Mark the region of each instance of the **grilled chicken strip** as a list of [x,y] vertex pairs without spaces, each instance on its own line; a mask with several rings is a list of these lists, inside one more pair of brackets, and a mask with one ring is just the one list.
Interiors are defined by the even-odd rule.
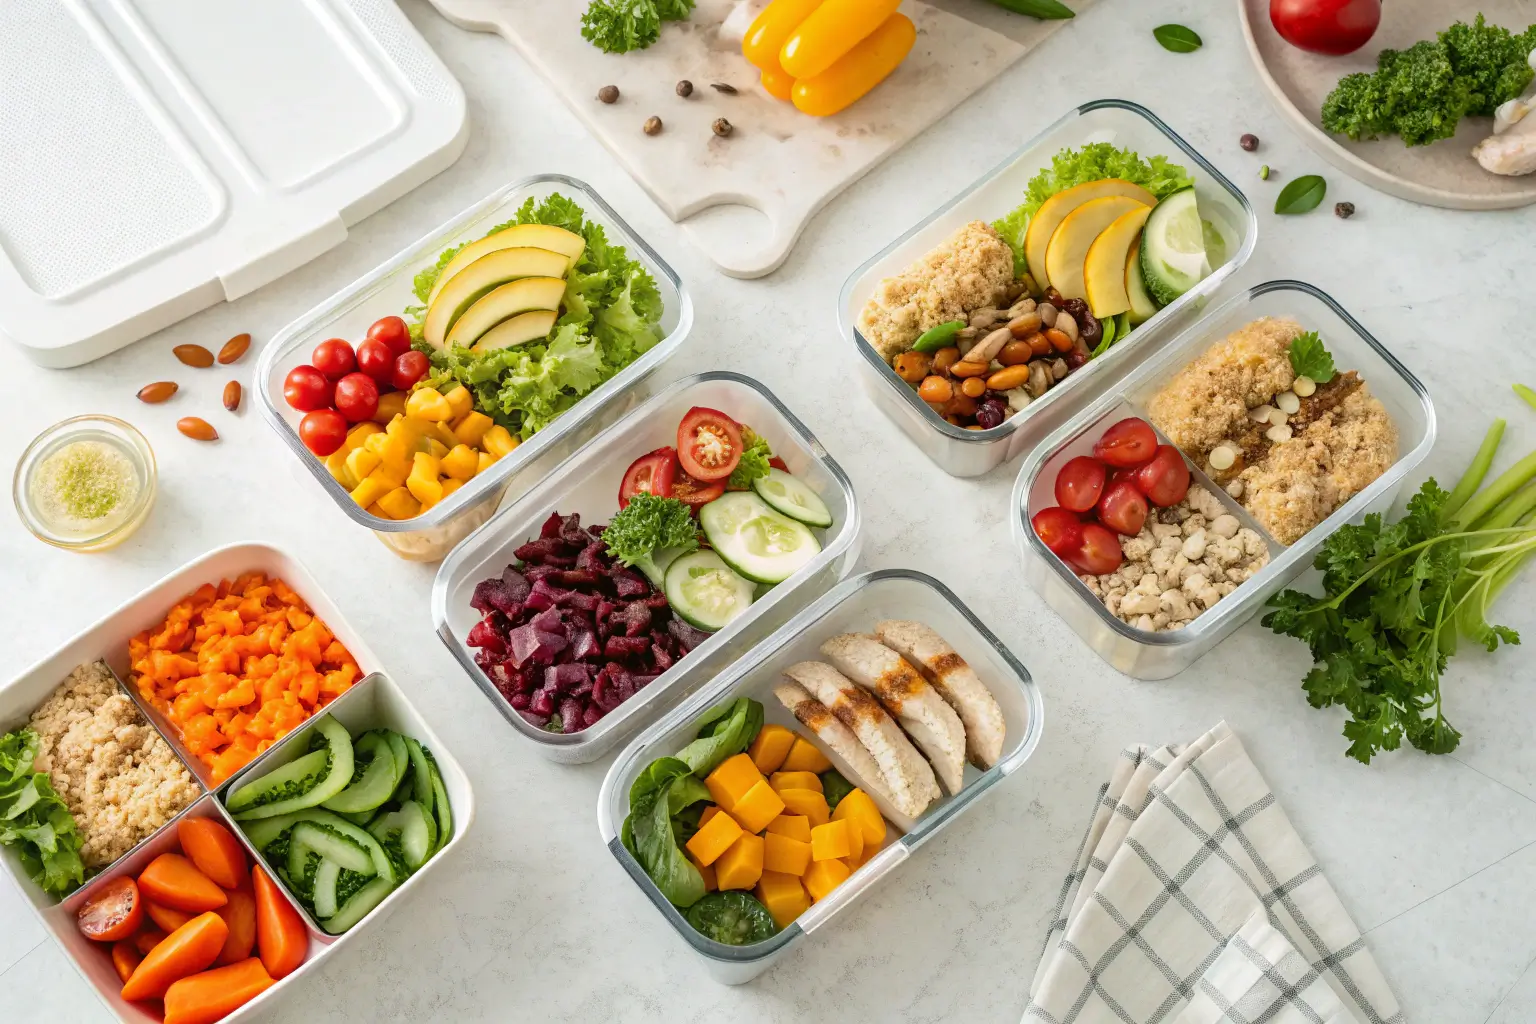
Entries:
[[824,663],[807,661],[790,666],[783,674],[790,680],[800,685],[830,710],[857,738],[878,766],[885,785],[883,793],[900,813],[913,819],[942,795],[932,770],[891,717],[870,694]]
[[966,740],[964,727],[959,717],[922,675],[899,655],[870,636],[859,634],[843,634],[826,640],[819,649],[842,674],[874,693],[886,710],[894,716],[928,759],[946,791],[953,794],[959,791],[963,783]]
[[996,700],[971,667],[947,641],[935,631],[919,621],[887,620],[877,623],[875,631],[879,640],[920,670],[926,679],[958,714],[965,731],[967,758],[979,768],[985,770],[995,765],[1001,754],[1006,731],[1004,715]]
[[888,799],[892,799],[891,788],[880,766],[851,730],[824,704],[799,683],[787,681],[774,687],[774,693],[785,707],[803,724],[840,756],[855,776],[854,783],[877,791]]

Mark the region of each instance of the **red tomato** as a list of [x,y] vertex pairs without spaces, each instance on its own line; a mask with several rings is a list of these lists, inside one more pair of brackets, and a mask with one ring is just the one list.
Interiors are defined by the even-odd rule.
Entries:
[[395,359],[390,383],[398,390],[408,390],[428,373],[430,366],[429,358],[424,354],[413,349],[399,355]]
[[1083,523],[1082,528],[1082,545],[1069,560],[1078,571],[1091,575],[1102,575],[1116,571],[1121,564],[1123,557],[1118,537],[1108,529],[1096,523]]
[[1099,521],[1116,532],[1128,536],[1136,536],[1141,530],[1149,511],[1147,499],[1133,483],[1124,481],[1106,487],[1097,507]]
[[682,468],[697,481],[723,480],[728,477],[740,461],[743,445],[740,427],[733,419],[718,411],[704,407],[694,407],[685,414],[678,428],[677,449]]
[[377,411],[379,396],[379,386],[371,376],[360,372],[353,372],[344,377],[336,383],[334,400],[336,408],[349,422],[355,423],[372,418]]
[[1093,452],[1095,456],[1111,466],[1125,468],[1138,466],[1152,457],[1158,444],[1155,432],[1147,422],[1139,418],[1132,417],[1120,421],[1109,427],[1094,445]]
[[709,482],[698,481],[680,470],[673,482],[670,496],[688,504],[695,513],[704,505],[722,496],[725,492],[724,480]]
[[1270,19],[1277,32],[1290,44],[1307,51],[1329,55],[1344,55],[1359,49],[1373,36],[1381,20],[1382,0],[1270,0]]
[[82,905],[77,914],[77,927],[86,938],[102,942],[116,942],[130,937],[137,931],[144,917],[144,905],[134,878],[127,876],[119,876],[104,884]]
[[647,493],[662,497],[672,496],[673,479],[678,470],[677,453],[671,447],[662,447],[638,458],[629,467],[622,478],[618,500],[621,511],[636,494]]
[[408,328],[403,320],[398,316],[385,316],[371,325],[367,333],[367,339],[380,341],[390,349],[392,355],[397,357],[410,350],[411,345]]
[[337,380],[356,369],[356,358],[352,346],[343,339],[331,338],[318,344],[312,354],[312,365],[323,373],[330,380]]
[[1185,497],[1190,484],[1190,471],[1178,449],[1170,445],[1159,445],[1153,458],[1135,471],[1134,481],[1137,487],[1154,506],[1165,507],[1175,505]]
[[1081,546],[1082,534],[1082,524],[1077,515],[1062,507],[1050,507],[1036,514],[1030,522],[1036,534],[1049,550],[1064,558],[1069,557]]
[[345,441],[347,433],[347,422],[341,413],[333,409],[318,409],[306,413],[299,425],[299,435],[306,447],[315,455],[323,458],[337,451]]
[[1104,487],[1107,471],[1103,463],[1089,456],[1079,456],[1066,463],[1058,473],[1055,483],[1055,497],[1059,505],[1068,511],[1080,513],[1090,511],[1096,504]]
[[382,385],[388,385],[393,377],[397,354],[382,340],[370,338],[360,344],[356,351],[357,369]]
[[284,396],[288,404],[296,410],[307,412],[328,407],[333,403],[333,384],[321,371],[310,365],[299,365],[289,372],[284,383]]
[[775,455],[769,458],[769,464],[771,468],[775,468],[786,473],[790,472],[788,465],[782,459]]

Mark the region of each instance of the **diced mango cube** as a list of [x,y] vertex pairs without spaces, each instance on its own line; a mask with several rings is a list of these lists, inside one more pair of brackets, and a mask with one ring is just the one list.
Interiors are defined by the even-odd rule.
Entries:
[[757,884],[763,872],[764,854],[764,841],[761,837],[748,833],[742,833],[731,847],[722,854],[714,864],[717,884],[720,890],[749,890]]
[[774,723],[762,727],[748,749],[748,753],[761,772],[766,775],[778,771],[796,738],[795,733],[789,729]]
[[718,888],[715,872],[712,866],[701,863],[692,853],[687,853],[688,859],[701,874],[707,891],[714,891]]
[[780,771],[791,772],[803,771],[818,774],[832,768],[831,762],[811,743],[802,737],[797,737],[783,763],[780,767]]
[[442,485],[439,481],[441,464],[439,459],[429,453],[417,452],[414,457],[412,469],[405,484],[412,495],[425,506],[435,504],[442,499],[443,493]]
[[701,827],[717,814],[724,813],[719,806],[710,803],[701,813],[699,823],[699,827]]
[[440,460],[447,455],[450,447],[437,438],[430,436],[425,438],[423,442],[424,446],[423,450],[435,458]]
[[387,435],[382,429],[379,433],[371,435],[365,439],[361,447],[377,455],[381,455],[385,443],[388,439]]
[[399,486],[387,493],[378,500],[379,506],[384,509],[391,518],[398,521],[408,520],[420,514],[421,509],[419,503],[404,486]]
[[359,479],[348,469],[346,460],[348,453],[341,449],[340,449],[325,458],[324,463],[328,471],[338,483],[349,491],[357,486]]
[[407,399],[406,406],[406,416],[437,422],[453,419],[453,407],[439,391],[429,387],[419,387],[412,391]]
[[505,427],[494,425],[483,434],[480,446],[498,459],[508,454],[519,445],[519,441],[508,432]]
[[818,792],[824,792],[823,785],[818,775],[812,772],[798,771],[780,771],[773,774],[770,778],[769,783],[775,790],[794,789],[809,789]]
[[362,479],[357,486],[351,492],[352,499],[360,506],[367,508],[374,506],[376,502],[392,489],[384,480],[371,477]]
[[457,385],[442,395],[452,408],[452,419],[459,419],[469,414],[473,409],[473,397],[464,385]]
[[707,866],[715,863],[736,841],[744,833],[739,825],[729,814],[717,814],[699,828],[685,845],[686,850],[696,858],[700,864]]
[[810,819],[802,815],[794,814],[782,814],[768,824],[766,832],[781,835],[806,843],[810,843],[811,831]]
[[[845,858],[851,869],[855,869],[862,864],[864,859],[865,845],[862,830],[857,823],[850,821],[845,821],[849,850],[849,855]],[[838,824],[837,820],[835,819],[828,824]]]
[[478,470],[478,455],[467,445],[460,443],[450,449],[441,460],[443,472],[460,482],[470,480]]
[[716,804],[726,811],[732,811],[737,801],[747,794],[757,783],[765,780],[748,755],[742,753],[729,758],[714,769],[705,779],[705,784]]
[[811,862],[811,844],[768,831],[764,836],[764,867],[766,871],[779,872],[799,877],[805,873]]
[[754,834],[761,832],[774,819],[785,810],[785,806],[780,795],[759,777],[759,781],[737,800],[730,810],[731,814],[745,830]]
[[346,458],[347,467],[354,477],[360,481],[368,477],[382,462],[381,456],[376,452],[366,447],[357,447]]
[[799,878],[765,869],[754,893],[781,929],[786,927],[810,907],[811,902]]
[[372,435],[382,433],[383,429],[380,423],[368,420],[353,425],[350,429],[342,447],[341,451],[348,452],[364,443]]
[[823,794],[812,790],[803,790],[792,789],[783,791],[779,794],[789,814],[806,816],[813,827],[825,824],[830,820],[830,811]]
[[832,821],[812,828],[811,842],[812,858],[817,861],[848,858],[851,851],[848,835],[848,824],[843,821]]
[[397,416],[405,414],[407,397],[404,392],[395,391],[379,396],[377,408],[373,420],[376,424],[388,424]]
[[485,471],[496,461],[496,457],[488,452],[481,452],[477,453],[477,474]]
[[804,887],[814,901],[822,900],[850,876],[851,870],[842,860],[827,860],[815,861],[801,880]]
[[878,808],[870,797],[862,790],[856,788],[842,798],[832,816],[836,820],[842,820],[858,824],[862,833],[865,845],[877,850],[885,840],[886,832],[886,824]]
[[490,417],[477,411],[472,411],[467,415],[453,428],[453,432],[458,441],[471,447],[479,447],[484,436],[495,424]]
[[463,481],[451,478],[444,478],[441,482],[443,487],[443,497],[447,497],[463,486]]

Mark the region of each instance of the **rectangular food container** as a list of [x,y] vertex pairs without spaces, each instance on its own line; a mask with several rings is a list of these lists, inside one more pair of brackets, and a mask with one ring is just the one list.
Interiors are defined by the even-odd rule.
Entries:
[[[377,707],[383,724],[397,725],[431,747],[437,757],[455,817],[455,845],[474,817],[473,796],[463,771],[391,681],[373,671],[378,659],[352,630],[302,565],[282,550],[264,544],[242,543],[217,549],[182,567],[69,641],[62,648],[0,688],[0,733],[20,726],[76,665],[103,659],[124,682],[129,676],[128,641],[134,634],[157,625],[174,603],[201,585],[255,570],[283,579],[348,648],[368,675],[326,708],[345,708],[342,718],[351,725],[353,715]],[[196,777],[204,794],[173,819],[63,900],[56,902],[32,882],[13,847],[4,847],[0,861],[32,904],[43,924],[67,952],[77,969],[116,1018],[129,1024],[155,1024],[161,1018],[120,997],[121,984],[110,962],[109,947],[86,940],[75,926],[76,911],[104,883],[123,874],[135,875],[156,856],[177,846],[176,825],[183,817],[213,817],[230,826],[254,858],[255,854],[208,787],[206,769],[186,752],[175,732],[127,686],[123,687]],[[437,862],[444,849],[352,930],[337,938],[311,926],[309,955],[303,965],[223,1020],[246,1020],[286,997],[329,951],[380,918],[385,906]],[[277,743],[243,770],[264,772],[275,765],[272,757],[285,747]]]
[[[256,374],[263,416],[347,516],[372,530],[397,554],[410,560],[435,561],[491,516],[510,480],[526,471],[536,473],[560,460],[635,403],[635,388],[681,345],[694,321],[691,300],[676,272],[595,192],[579,180],[561,175],[543,175],[514,181],[432,232],[281,330],[264,349]],[[296,366],[306,363],[316,343],[334,336],[359,342],[374,321],[420,303],[412,289],[416,274],[436,265],[443,250],[481,237],[493,227],[510,219],[527,198],[541,200],[556,191],[578,201],[589,220],[602,225],[612,245],[621,245],[652,274],[663,301],[662,339],[625,369],[582,398],[577,405],[431,509],[410,520],[398,521],[376,517],[360,507],[300,440],[297,429],[302,414],[289,407],[282,396],[284,377]]]
[[[1038,745],[1043,723],[1043,703],[1029,672],[1003,643],[941,582],[912,570],[881,570],[845,580],[740,659],[729,670],[657,722],[620,754],[604,779],[598,802],[598,828],[610,851],[675,932],[701,958],[712,977],[726,984],[742,984],[756,977],[817,928],[823,927],[972,805],[990,788],[1019,769]],[[962,791],[933,804],[909,831],[895,838],[834,891],[769,940],[746,947],[726,945],[701,935],[664,896],[618,838],[633,781],[655,758],[673,755],[696,736],[696,721],[707,709],[744,695],[762,703],[766,721],[801,730],[800,724],[772,693],[783,669],[799,661],[820,659],[818,648],[825,639],[843,632],[868,632],[877,621],[890,618],[921,620],[942,635],[974,669],[1000,705],[1007,725],[1003,754],[996,765],[984,772],[967,763]],[[855,785],[860,780],[835,752],[818,743],[818,748]],[[888,822],[901,819],[879,794],[870,792]]]
[[[1339,527],[1392,507],[1408,474],[1427,457],[1436,436],[1436,419],[1430,396],[1418,379],[1331,297],[1307,283],[1281,280],[1264,283],[1236,296],[1162,346],[1119,385],[1078,412],[1025,459],[1013,491],[1013,539],[1023,555],[1028,583],[1112,667],[1135,678],[1162,679],[1182,671],[1262,608],[1266,600],[1306,569],[1325,539]],[[1224,502],[1243,525],[1256,530],[1270,544],[1271,560],[1267,566],[1181,630],[1156,633],[1138,630],[1113,616],[1070,569],[1044,546],[1029,524],[1034,513],[1056,504],[1053,491],[1056,472],[1068,459],[1087,452],[1106,427],[1127,415],[1146,417],[1145,409],[1152,396],[1194,358],[1238,328],[1262,316],[1289,317],[1320,334],[1340,370],[1357,370],[1372,393],[1381,401],[1399,431],[1399,458],[1385,473],[1288,548],[1277,541],[1196,466],[1191,476]]]
[[[438,634],[466,672],[513,727],[546,758],[565,763],[584,763],[597,759],[650,718],[705,683],[809,600],[845,576],[857,558],[860,514],[850,480],[812,434],[776,397],[755,381],[735,373],[716,371],[680,379],[605,431],[533,489],[499,513],[451,553],[438,570],[432,593],[433,616]],[[513,550],[538,535],[541,525],[553,512],[581,514],[583,524],[606,523],[617,511],[617,496],[622,475],[634,459],[659,447],[675,443],[677,423],[696,404],[719,409],[760,433],[794,474],[821,497],[833,516],[833,526],[821,532],[822,551],[794,576],[769,590],[731,623],[589,729],[567,735],[536,728],[515,711],[478,666],[464,639],[481,616],[469,605],[476,583],[501,573],[514,559]]]
[[[838,308],[841,331],[858,350],[866,372],[859,375],[871,399],[934,463],[958,478],[981,475],[1038,443],[1065,420],[1074,404],[1108,387],[1156,347],[1156,341],[1190,322],[1218,287],[1250,258],[1257,236],[1257,218],[1243,193],[1148,109],[1128,101],[1109,99],[1088,103],[1068,113],[986,175],[856,269],[843,286]],[[979,219],[991,224],[1023,202],[1028,182],[1061,150],[1106,141],[1148,157],[1161,154],[1186,167],[1195,181],[1200,212],[1222,236],[1229,257],[1194,288],[1137,328],[1124,343],[1116,343],[1024,410],[991,429],[974,431],[954,426],[935,414],[865,339],[856,326],[862,310],[883,279],[897,275],[968,222]]]

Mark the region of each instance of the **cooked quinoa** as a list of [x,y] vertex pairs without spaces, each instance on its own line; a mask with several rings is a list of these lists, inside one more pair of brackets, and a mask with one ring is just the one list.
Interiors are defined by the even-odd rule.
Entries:
[[48,773],[54,787],[69,808],[83,837],[81,857],[88,870],[104,868],[162,826],[201,795],[195,780],[170,747],[121,690],[106,665],[99,661],[78,665],[30,718],[40,742],[34,770]]
[[971,311],[998,304],[1014,279],[1012,250],[989,224],[979,220],[968,223],[897,276],[883,279],[860,315],[858,329],[887,362],[910,349],[919,335],[933,327],[956,319],[966,319]]

